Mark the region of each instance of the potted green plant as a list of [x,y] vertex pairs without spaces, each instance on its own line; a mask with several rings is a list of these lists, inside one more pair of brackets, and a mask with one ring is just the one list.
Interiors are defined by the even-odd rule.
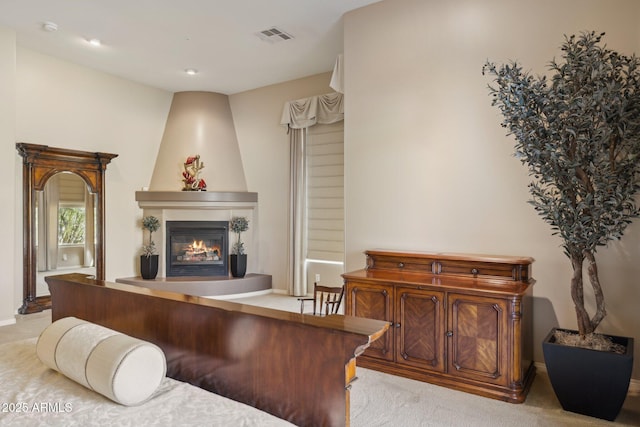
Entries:
[[[488,61],[482,71],[493,76],[495,85],[488,86],[493,105],[498,107],[503,117],[502,125],[515,139],[515,155],[528,169],[533,178],[529,188],[532,197],[530,203],[562,240],[562,247],[574,270],[569,286],[577,317],[578,331],[553,330],[543,344],[546,367],[555,392],[565,410],[611,420],[617,416],[626,397],[633,364],[633,338],[605,336],[594,332],[606,314],[604,298],[596,261],[596,249],[615,239],[620,239],[632,219],[640,215],[635,199],[640,183],[640,82],[639,60],[634,56],[628,57],[607,48],[601,44],[604,33],[585,32],[580,35],[565,36],[560,62],[553,60],[549,64],[550,76],[533,76],[515,62],[498,66]],[[585,269],[595,296],[595,312],[592,316],[585,307],[583,269]],[[585,348],[599,341],[612,344],[610,349],[625,347],[624,354]],[[570,347],[559,343],[560,335],[576,336],[575,345]],[[620,388],[616,392],[611,386],[615,378],[620,378]],[[597,367],[586,366],[592,360],[604,363]],[[568,357],[555,366],[555,356]],[[619,400],[614,403],[604,403],[610,397]],[[612,372],[618,364],[622,372],[618,374]],[[583,368],[582,372],[574,373],[573,368]],[[598,378],[604,380],[604,385],[597,385]],[[569,384],[561,384],[563,379],[569,380]]]
[[156,249],[155,244],[152,238],[152,234],[159,229],[160,225],[159,220],[154,216],[145,216],[142,220],[142,224],[143,230],[148,230],[149,234],[149,243],[142,246],[142,253],[140,256],[140,265],[141,277],[144,279],[155,279],[158,271],[158,254],[156,254]]
[[230,268],[233,277],[244,277],[246,273],[247,259],[244,248],[244,244],[241,240],[241,233],[248,230],[249,222],[246,217],[233,217],[230,222],[229,226],[230,230],[236,234],[236,242],[233,244],[232,251],[230,258]]

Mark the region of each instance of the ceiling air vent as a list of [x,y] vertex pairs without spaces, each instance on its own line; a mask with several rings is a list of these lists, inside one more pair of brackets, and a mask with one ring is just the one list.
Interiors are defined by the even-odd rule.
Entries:
[[259,32],[258,31],[257,36],[264,41],[272,43],[293,39],[292,35],[282,30],[275,27],[273,27]]

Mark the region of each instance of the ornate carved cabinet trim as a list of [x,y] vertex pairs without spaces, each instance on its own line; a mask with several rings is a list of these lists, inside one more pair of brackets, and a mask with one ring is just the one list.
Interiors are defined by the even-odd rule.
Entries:
[[367,252],[366,269],[343,274],[346,287],[346,314],[388,321],[391,325],[385,336],[372,345],[358,360],[358,365],[378,370],[514,403],[523,402],[535,375],[532,350],[532,286],[535,282],[531,277],[532,258],[486,255],[373,250]]
[[70,172],[79,176],[86,184],[90,192],[96,195],[96,241],[95,258],[96,278],[101,281],[105,278],[104,255],[105,212],[104,202],[105,198],[105,187],[104,174],[109,163],[117,154],[97,152],[89,152],[51,147],[44,145],[24,143],[16,143],[16,149],[23,158],[23,304],[18,310],[20,314],[27,314],[41,311],[51,307],[51,300],[49,296],[36,296],[36,273],[35,205],[36,191],[42,191],[49,178],[61,172]]

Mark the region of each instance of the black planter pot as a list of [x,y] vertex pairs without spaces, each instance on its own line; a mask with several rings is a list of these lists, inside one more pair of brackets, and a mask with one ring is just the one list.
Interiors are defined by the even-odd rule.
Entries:
[[233,277],[240,277],[238,278],[244,277],[246,273],[247,261],[247,255],[245,254],[239,255],[235,254],[231,254],[230,259],[230,263],[231,273]]
[[620,411],[627,395],[633,366],[633,352],[634,342],[633,338],[610,336],[614,343],[625,345],[627,350],[625,354],[619,354],[576,347],[561,345],[555,342],[554,332],[558,330],[576,333],[576,331],[554,328],[547,336],[543,342],[543,348],[544,358],[549,378],[555,393],[564,410],[611,421],[615,419]]
[[154,255],[149,256],[141,255],[140,258],[140,265],[141,277],[144,279],[153,279],[157,276],[158,268],[158,263],[159,255]]

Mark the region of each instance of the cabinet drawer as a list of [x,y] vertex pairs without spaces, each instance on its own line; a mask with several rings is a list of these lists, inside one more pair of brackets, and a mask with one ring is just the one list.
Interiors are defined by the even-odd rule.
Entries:
[[434,267],[436,274],[473,277],[481,279],[495,279],[515,281],[528,281],[528,266],[507,264],[503,263],[496,263],[474,262],[448,260],[444,261],[437,261]]

